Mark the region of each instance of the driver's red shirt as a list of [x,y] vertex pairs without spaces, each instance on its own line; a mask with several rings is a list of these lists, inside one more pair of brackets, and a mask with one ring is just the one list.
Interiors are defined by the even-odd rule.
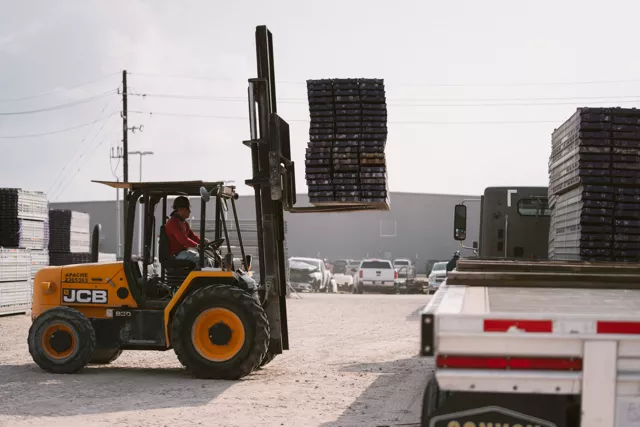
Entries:
[[186,221],[182,220],[178,215],[172,215],[168,221],[166,222],[165,229],[169,244],[169,251],[171,256],[172,256],[187,248],[193,247],[197,247],[200,242],[200,238],[194,233]]

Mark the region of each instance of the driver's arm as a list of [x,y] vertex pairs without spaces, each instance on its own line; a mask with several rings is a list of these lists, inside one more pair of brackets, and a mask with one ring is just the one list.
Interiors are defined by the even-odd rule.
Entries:
[[178,242],[185,247],[197,247],[199,241],[197,242],[192,239],[187,235],[190,233],[185,234],[178,224],[173,221],[168,221],[165,226],[165,229],[168,236],[174,239]]
[[190,226],[187,225],[187,237],[198,244],[200,243],[200,239],[193,231]]

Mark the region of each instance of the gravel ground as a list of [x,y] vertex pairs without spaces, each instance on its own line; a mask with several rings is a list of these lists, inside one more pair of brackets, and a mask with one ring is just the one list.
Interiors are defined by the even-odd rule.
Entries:
[[238,381],[209,381],[193,379],[182,368],[172,351],[162,352],[131,351],[123,353],[117,361],[107,367],[89,367],[75,375],[53,375],[40,370],[32,361],[27,349],[26,339],[30,321],[27,316],[0,317],[0,426],[41,426],[54,424],[68,426],[111,426],[115,425],[142,426],[214,425],[225,426],[419,426],[421,401],[425,383],[425,374],[433,361],[416,356],[419,346],[418,311],[428,302],[427,295],[398,295],[302,294],[302,299],[288,299],[291,349],[278,357],[264,369]]

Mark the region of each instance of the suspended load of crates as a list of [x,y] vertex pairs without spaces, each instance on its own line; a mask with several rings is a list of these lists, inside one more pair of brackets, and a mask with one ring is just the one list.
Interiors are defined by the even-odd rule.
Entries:
[[549,164],[549,205],[551,212],[549,259],[599,261],[640,262],[640,110],[617,108],[579,108],[574,115],[552,134],[552,151]]
[[90,252],[91,235],[90,230],[90,218],[89,214],[75,211],[58,209],[53,209],[49,211],[50,236],[49,245],[49,256],[51,265],[64,265],[85,263],[89,263],[91,259]]
[[0,193],[0,315],[24,313],[30,308],[33,292],[33,278],[39,269],[48,265],[48,256],[47,249],[49,238],[48,213],[48,205],[46,194],[42,192],[11,188],[1,188]]
[[309,142],[306,151],[306,178],[310,202],[315,205],[356,204],[364,204],[375,205],[378,209],[389,210],[389,202],[385,149],[387,137],[387,111],[384,79],[324,79],[307,81],[308,97],[310,113],[310,129]]

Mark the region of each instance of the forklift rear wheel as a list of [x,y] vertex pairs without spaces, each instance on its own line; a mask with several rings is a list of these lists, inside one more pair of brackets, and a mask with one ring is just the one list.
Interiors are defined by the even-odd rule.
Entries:
[[210,285],[189,295],[179,306],[172,321],[171,333],[174,350],[180,362],[198,378],[235,380],[244,377],[259,367],[267,352],[270,336],[269,324],[265,311],[252,295],[237,287],[226,285]]
[[85,367],[89,362],[93,353],[96,343],[95,331],[90,321],[78,310],[68,307],[61,306],[47,310],[35,319],[29,330],[28,339],[29,351],[34,361],[38,366],[46,371],[53,373],[72,374]]
[[117,359],[122,352],[122,350],[118,348],[114,349],[96,349],[93,353],[91,359],[89,363],[92,364],[101,364],[99,365],[109,364]]

